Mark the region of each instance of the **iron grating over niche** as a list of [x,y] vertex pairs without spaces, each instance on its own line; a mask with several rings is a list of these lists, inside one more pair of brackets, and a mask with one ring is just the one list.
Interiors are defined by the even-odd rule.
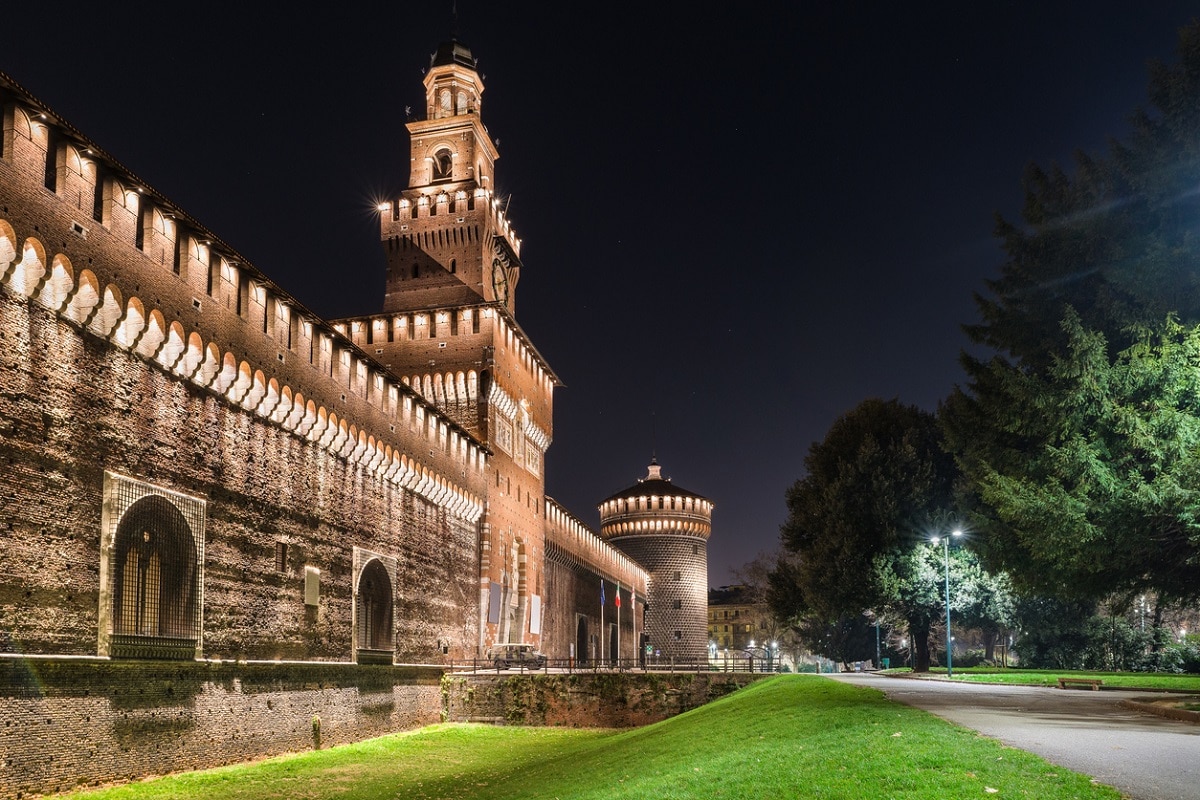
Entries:
[[356,546],[353,550],[354,587],[353,604],[355,639],[355,660],[361,664],[392,664],[395,652],[395,640],[393,630],[395,585],[398,563],[396,557],[379,554]]
[[100,654],[118,658],[190,660],[200,656],[202,628],[205,501],[106,471],[101,535]]

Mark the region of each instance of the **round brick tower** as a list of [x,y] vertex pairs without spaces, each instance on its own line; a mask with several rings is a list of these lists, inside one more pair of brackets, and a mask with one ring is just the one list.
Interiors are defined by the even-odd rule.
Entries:
[[707,657],[707,542],[711,532],[712,501],[675,485],[661,475],[661,468],[653,458],[647,475],[636,484],[610,497],[600,504],[601,537],[639,563],[649,574],[643,648],[648,645],[660,660],[673,658],[688,661],[704,661]]

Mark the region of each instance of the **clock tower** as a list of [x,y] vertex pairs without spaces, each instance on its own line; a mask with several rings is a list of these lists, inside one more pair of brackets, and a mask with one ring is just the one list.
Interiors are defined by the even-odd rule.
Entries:
[[387,259],[383,313],[341,321],[339,329],[415,390],[424,405],[434,406],[486,446],[487,492],[479,532],[478,652],[500,643],[523,642],[540,645],[546,583],[545,567],[546,506],[543,459],[552,439],[552,390],[561,384],[515,319],[514,293],[521,269],[519,242],[494,191],[494,167],[499,154],[480,117],[483,84],[470,49],[453,39],[438,46],[424,79],[426,112],[407,121],[411,159],[408,187],[380,209],[382,242]]
[[484,301],[498,304],[511,314],[514,310],[514,294],[520,271],[520,243],[512,231],[494,191],[494,166],[499,154],[480,118],[483,83],[469,48],[454,40],[439,45],[424,79],[426,109],[424,118],[408,121],[411,155],[409,187],[385,209],[381,230],[387,255],[384,311],[393,312]]

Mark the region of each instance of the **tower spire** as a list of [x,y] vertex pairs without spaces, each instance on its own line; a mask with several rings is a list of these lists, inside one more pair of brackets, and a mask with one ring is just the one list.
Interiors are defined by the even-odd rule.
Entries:
[[656,416],[653,410],[651,412],[651,434],[652,456],[652,464],[657,464],[656,455]]

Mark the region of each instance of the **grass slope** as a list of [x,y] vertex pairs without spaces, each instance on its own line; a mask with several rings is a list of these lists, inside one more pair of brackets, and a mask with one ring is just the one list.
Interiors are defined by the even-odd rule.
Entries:
[[441,725],[330,750],[165,778],[116,788],[70,795],[91,800],[142,800],[147,798],[256,800],[268,798],[380,800],[387,797],[423,800],[498,798],[527,800],[625,798],[868,798],[1036,798],[1043,800],[1116,800],[1117,791],[917,710],[888,701],[877,691],[812,676],[782,676],[760,682],[685,714],[644,728],[622,731]]

